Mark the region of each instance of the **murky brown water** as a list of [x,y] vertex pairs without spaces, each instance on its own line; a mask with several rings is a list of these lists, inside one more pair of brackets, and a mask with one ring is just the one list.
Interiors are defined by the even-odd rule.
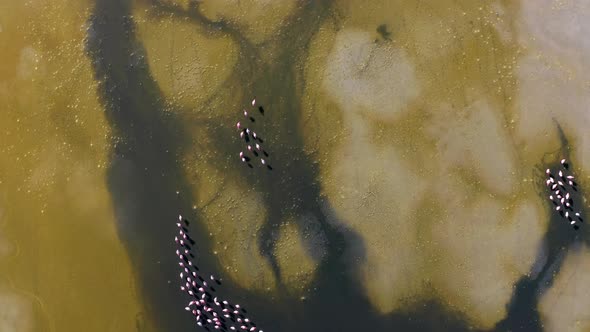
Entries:
[[[440,330],[505,330],[590,331],[586,286],[589,236],[584,227],[576,234],[554,216],[544,196],[541,168],[567,156],[582,188],[588,183],[590,147],[586,129],[590,96],[590,67],[587,63],[590,2],[586,1],[403,1],[161,1],[0,1],[0,331],[178,331],[194,326],[182,310],[184,299],[176,289],[171,223],[179,212],[193,220],[203,265],[224,279],[227,294],[248,306],[253,317],[265,331]],[[243,147],[233,127],[253,95],[267,110],[253,125],[265,138],[274,170],[244,167],[237,155]]]

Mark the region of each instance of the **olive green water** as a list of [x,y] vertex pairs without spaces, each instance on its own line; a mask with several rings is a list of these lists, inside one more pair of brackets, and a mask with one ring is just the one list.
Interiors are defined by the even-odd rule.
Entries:
[[[108,1],[0,1],[0,326],[0,331],[175,331],[190,326],[190,320],[179,322],[171,312],[181,311],[182,298],[166,283],[167,254],[158,241],[167,220],[132,217],[155,208],[145,202],[176,202],[200,227],[206,265],[225,279],[230,294],[251,307],[251,315],[265,331],[428,330],[500,330],[516,320],[524,330],[590,331],[588,248],[578,244],[560,254],[543,248],[550,242],[566,247],[588,237],[584,230],[574,239],[566,229],[552,227],[557,221],[544,198],[537,169],[567,154],[582,187],[588,182],[590,154],[586,129],[590,96],[590,67],[587,63],[590,3],[577,1],[494,1],[483,4],[472,1],[221,1]],[[265,135],[274,171],[243,168],[237,156],[242,147],[232,128],[253,95],[267,110],[256,124]],[[133,135],[117,131],[136,126],[174,123],[183,135],[162,137],[171,131],[152,131],[161,144],[139,146],[134,157],[123,157],[114,146]],[[539,300],[523,300],[515,286],[545,264],[557,264],[545,290],[538,284]],[[160,179],[129,189],[120,169],[148,170],[151,157]],[[97,67],[92,61],[110,64],[105,71],[119,104],[96,79]],[[152,196],[131,207],[126,199],[144,189]],[[119,14],[133,23],[124,27],[109,27]],[[166,204],[161,215],[174,217],[177,207]],[[87,29],[90,18],[110,23]],[[556,122],[563,128],[568,144],[559,138]],[[525,306],[519,311],[509,309],[510,302]],[[131,82],[135,85],[119,91],[117,86]],[[164,162],[170,145],[175,154]],[[105,36],[116,42],[96,42]]]

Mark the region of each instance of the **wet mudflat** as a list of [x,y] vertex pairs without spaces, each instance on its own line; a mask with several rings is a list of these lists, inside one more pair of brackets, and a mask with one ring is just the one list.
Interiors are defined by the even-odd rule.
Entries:
[[[178,213],[189,219],[200,268],[224,280],[219,293],[246,307],[249,314],[264,331],[350,331],[367,330],[422,331],[584,331],[590,329],[590,313],[585,309],[588,250],[585,223],[575,232],[554,209],[545,186],[545,171],[567,158],[579,185],[575,203],[583,217],[587,208],[585,193],[590,163],[585,131],[589,68],[581,55],[590,51],[584,40],[590,7],[577,3],[495,1],[484,5],[468,1],[393,1],[361,2],[98,0],[88,2],[0,4],[28,18],[25,23],[13,15],[0,14],[0,35],[10,47],[0,57],[0,97],[7,107],[3,108],[0,184],[0,271],[0,306],[12,308],[0,323],[22,331],[115,330],[162,331],[199,330],[192,316],[183,309],[187,301],[180,289],[173,238]],[[242,163],[244,142],[236,130],[236,120],[254,97],[264,109],[249,126],[264,134],[264,146],[271,150],[272,171]]]

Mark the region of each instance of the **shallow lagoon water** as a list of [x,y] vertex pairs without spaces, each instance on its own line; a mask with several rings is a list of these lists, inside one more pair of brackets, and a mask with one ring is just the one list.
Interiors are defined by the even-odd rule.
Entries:
[[[0,175],[0,328],[9,331],[170,331],[199,329],[182,309],[187,300],[177,288],[173,247],[174,221],[180,212],[190,220],[200,268],[224,279],[219,293],[241,303],[264,331],[453,331],[462,330],[589,331],[585,283],[588,233],[584,226],[576,233],[553,212],[543,187],[544,169],[567,157],[580,185],[579,203],[585,216],[585,186],[588,180],[587,103],[590,96],[585,36],[588,1],[542,2],[496,1],[484,4],[467,1],[281,2],[259,1],[32,1],[21,3],[0,0],[0,42],[5,46],[0,58],[1,143]],[[233,127],[254,95],[267,111],[252,125],[264,138],[274,170],[244,167],[237,156],[243,145]]]

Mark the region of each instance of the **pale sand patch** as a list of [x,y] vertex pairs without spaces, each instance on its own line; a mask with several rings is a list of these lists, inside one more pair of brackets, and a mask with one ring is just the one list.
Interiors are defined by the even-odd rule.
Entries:
[[425,180],[418,177],[399,153],[390,147],[375,147],[370,138],[369,124],[362,114],[366,114],[389,121],[395,120],[404,111],[407,104],[419,95],[419,89],[412,66],[403,51],[388,45],[375,45],[370,33],[358,30],[343,29],[337,34],[332,49],[326,59],[326,67],[320,79],[324,90],[338,106],[343,121],[340,130],[347,135],[338,148],[331,147],[334,158],[322,161],[326,174],[324,189],[335,211],[336,217],[359,233],[367,243],[366,261],[361,265],[361,276],[370,300],[377,309],[384,313],[391,312],[403,306],[408,297],[419,301],[418,293],[424,293],[422,272],[423,260],[417,247],[416,217],[414,211],[420,201],[426,185]]
[[514,152],[508,135],[498,112],[484,99],[478,99],[463,108],[455,109],[449,105],[443,104],[437,109],[432,111],[432,120],[429,124],[426,131],[434,137],[441,161],[443,173],[448,173],[454,167],[461,166],[475,169],[487,189],[494,193],[506,195],[512,192],[516,184]]
[[345,112],[360,111],[368,111],[375,116],[384,120],[394,120],[405,110],[408,103],[419,95],[419,88],[415,75],[414,69],[403,50],[395,48],[389,44],[375,44],[370,33],[358,30],[343,30],[337,34],[332,51],[327,59],[323,88]]
[[[480,47],[474,47],[476,43],[488,48],[496,48],[492,41],[489,27],[493,26],[500,27],[509,35],[509,26],[507,15],[498,16],[498,12],[505,9],[499,4],[487,2],[475,2],[467,0],[444,0],[423,2],[411,2],[400,0],[379,0],[368,2],[361,0],[352,1],[337,1],[334,5],[339,14],[337,23],[347,28],[356,28],[371,32],[371,38],[380,42],[384,41],[382,36],[377,32],[377,27],[384,25],[389,35],[385,42],[394,44],[406,50],[413,55],[421,70],[432,68],[439,73],[448,68],[441,68],[440,60],[460,50],[465,57],[465,52],[469,53],[461,64],[465,65],[477,57],[485,57],[485,52],[481,52]],[[454,62],[448,67],[453,67],[458,64]],[[442,79],[448,81],[448,75]]]
[[578,248],[578,250],[571,250],[566,257],[561,269],[555,279],[553,286],[541,297],[538,308],[540,312],[547,331],[563,332],[586,331],[590,330],[590,312],[588,308],[590,305],[590,289],[587,287],[590,282],[590,250],[586,247]]
[[[476,201],[469,206],[463,204],[457,205],[445,197],[441,198],[445,201],[449,214],[443,222],[434,226],[432,230],[432,237],[445,253],[441,255],[440,262],[446,272],[438,276],[436,285],[446,302],[453,307],[462,312],[481,328],[490,328],[507,314],[505,308],[511,297],[514,283],[522,276],[527,274],[536,255],[544,228],[541,206],[532,200],[522,201],[510,212],[505,209],[506,203],[490,198],[485,194],[471,199]],[[461,192],[460,184],[456,184],[452,192]]]
[[[543,235],[548,226],[549,220],[549,213],[547,212],[545,202],[532,193],[531,195],[523,196],[518,199],[518,204],[513,210],[508,223],[502,225],[507,233],[508,245],[504,247],[504,242],[500,242],[502,250],[506,251],[504,258],[504,263],[507,270],[517,273],[521,276],[530,272],[541,247]],[[511,234],[512,239],[508,238]],[[543,255],[544,251],[539,254]]]
[[[444,241],[433,235],[423,250],[415,249],[423,244],[411,234],[418,234],[418,227],[437,221],[428,219],[417,222],[403,215],[406,208],[412,216],[417,206],[409,207],[407,202],[381,204],[382,197],[395,197],[396,193],[385,192],[376,181],[394,188],[403,194],[414,189],[412,175],[391,185],[389,178],[401,173],[395,162],[391,162],[385,157],[391,149],[374,147],[364,116],[378,115],[382,119],[394,120],[403,114],[403,109],[421,93],[421,84],[412,84],[417,73],[407,70],[408,77],[385,75],[390,80],[386,84],[396,86],[392,101],[386,100],[383,86],[363,77],[362,73],[383,62],[371,57],[379,54],[378,49],[390,47],[373,43],[374,34],[344,27],[335,35],[327,28],[319,33],[310,53],[310,62],[306,68],[310,91],[306,91],[306,101],[316,113],[309,116],[313,121],[306,122],[306,129],[322,137],[318,154],[323,175],[324,188],[339,218],[361,234],[367,243],[367,268],[363,267],[365,279],[370,272],[371,283],[388,274],[387,285],[376,286],[369,299],[385,312],[397,309],[403,296],[396,287],[408,286],[407,294],[419,302],[422,282],[434,279],[436,288],[441,290],[443,302],[451,302],[479,324],[489,326],[503,317],[515,281],[528,271],[536,253],[543,228],[542,210],[532,201],[509,204],[510,195],[518,188],[524,196],[530,188],[521,188],[515,149],[511,142],[507,127],[492,97],[465,97],[468,92],[460,89],[455,105],[466,105],[453,109],[449,107],[431,122],[438,124],[430,133],[437,143],[441,136],[440,155],[432,159],[433,168],[440,167],[441,172],[423,181],[437,179],[435,184],[456,181],[454,171],[459,165],[466,170],[475,169],[477,176],[468,186],[455,188],[446,183],[445,201],[456,206],[443,212],[445,218],[437,223],[441,229],[454,222],[455,211],[467,208],[470,213],[460,217],[467,223],[481,205],[469,197],[471,188],[480,177],[485,190],[474,193],[483,195],[503,194],[505,201],[494,201],[485,208],[497,214],[488,221],[494,224],[474,230],[475,240],[468,231],[459,236],[444,235],[457,247],[451,250],[435,243]],[[409,239],[397,247],[399,239],[391,240],[393,248],[386,248],[395,258],[387,257],[380,245],[379,236],[389,237],[389,226],[383,231],[383,221],[396,217],[396,232]],[[436,267],[420,267],[435,249],[443,259],[448,249],[452,256]],[[486,259],[501,263],[493,265],[478,259],[479,239],[485,239],[493,249]],[[466,90],[465,84],[478,83],[465,79],[472,73],[464,69],[450,83]],[[466,38],[475,55],[479,45],[491,42],[475,43],[487,36],[478,31],[477,38]],[[393,66],[413,66],[405,57],[394,53],[389,55],[398,61]],[[380,160],[387,160],[387,174],[372,174]],[[315,90],[321,87],[333,101],[334,106]],[[389,118],[374,110],[385,100],[389,104],[380,108]],[[460,258],[466,249],[473,252],[464,262]],[[456,269],[456,264],[470,267],[469,271]],[[472,7],[466,19],[475,19]],[[370,233],[369,224],[382,234]],[[317,124],[328,119],[333,121],[329,125]],[[325,44],[333,42],[332,50],[327,50]],[[414,276],[412,270],[423,272],[419,277]],[[459,275],[449,272],[449,263]],[[461,63],[452,62],[453,67],[462,68]],[[476,71],[475,78],[481,79],[481,71]],[[327,62],[325,69],[315,63]],[[395,151],[399,159],[404,159],[400,151]],[[475,68],[485,67],[485,62],[480,65],[474,63]],[[513,219],[524,218],[523,225]],[[383,265],[393,269],[384,273]],[[471,293],[465,290],[465,284],[472,288]],[[510,246],[498,241],[508,239]],[[377,72],[369,77],[381,77]],[[417,194],[415,199],[419,202],[421,194]],[[458,278],[461,282],[448,284]],[[530,227],[535,221],[542,224]],[[386,111],[391,104],[393,112]],[[480,273],[487,277],[478,279]],[[330,61],[339,63],[331,66]]]
[[517,74],[519,81],[518,108],[516,134],[521,141],[536,145],[550,146],[552,151],[559,146],[558,135],[554,119],[560,122],[567,121],[568,117],[563,117],[564,113],[568,113],[570,108],[564,106],[568,104],[571,96],[566,88],[560,88],[559,82],[563,82],[558,72],[550,69],[544,61],[531,54],[520,58]]
[[[522,17],[518,20],[520,29],[519,38],[522,44],[533,49],[539,49],[548,53],[543,55],[555,57],[566,66],[573,65],[572,74],[580,79],[587,80],[585,73],[590,69],[587,59],[590,48],[590,41],[587,37],[590,33],[590,0],[567,1],[541,0],[534,3],[522,2],[520,12]],[[577,71],[580,66],[584,72]]]
[[419,301],[418,293],[423,292],[423,259],[418,246],[415,209],[418,205],[426,187],[426,180],[419,177],[412,171],[396,151],[390,148],[377,148],[370,144],[362,133],[364,129],[362,119],[346,121],[350,125],[355,124],[356,128],[347,143],[340,150],[338,154],[341,158],[334,160],[329,177],[340,181],[325,184],[325,190],[339,220],[357,230],[368,244],[366,261],[361,266],[364,287],[366,288],[371,302],[383,313],[391,312],[403,306],[407,297]]
[[277,36],[281,29],[297,11],[299,7],[303,5],[300,1],[294,0],[284,0],[280,1],[266,0],[219,0],[215,1],[203,1],[199,7],[204,16],[211,20],[216,21],[223,20],[235,24],[244,35],[251,41],[256,44],[260,43]]
[[314,273],[317,266],[316,260],[309,254],[309,250],[302,238],[302,233],[296,224],[294,220],[288,220],[281,225],[279,239],[277,243],[275,254],[280,266],[281,270],[282,281],[286,284],[290,291],[297,295],[302,295],[308,292],[308,287],[313,279]]
[[[248,289],[263,291],[275,291],[276,283],[269,263],[260,253],[258,243],[257,233],[267,216],[267,211],[260,195],[239,181],[230,180],[231,175],[214,171],[212,167],[204,163],[197,166],[198,172],[195,188],[195,192],[199,198],[195,206],[201,209],[203,220],[211,235],[213,253],[236,284]],[[228,177],[226,181],[223,177]]]
[[167,15],[161,17],[153,18],[145,14],[145,8],[139,5],[134,8],[135,21],[138,27],[137,32],[138,39],[142,42],[147,54],[145,55],[151,72],[168,101],[182,107],[187,112],[195,111],[217,91],[219,87],[225,84],[234,70],[234,66],[238,59],[237,47],[233,41],[227,36],[217,38],[208,36],[206,31],[191,21]]
[[26,332],[33,331],[33,327],[35,326],[34,317],[33,305],[24,297],[6,289],[0,287],[0,331],[5,332]]
[[518,134],[525,143],[532,146],[547,147],[544,151],[556,149],[558,143],[553,118],[560,123],[573,146],[574,165],[581,168],[585,174],[590,174],[590,135],[587,130],[590,120],[587,106],[590,101],[590,66],[586,60],[590,54],[590,42],[586,37],[590,32],[590,0],[557,2],[548,0],[543,0],[537,3],[522,2],[521,15],[519,22],[519,41],[527,50],[527,56],[521,58],[518,66],[519,92],[519,120]]
[[567,72],[548,63],[545,58],[529,55],[521,59],[518,73],[520,82],[519,104],[519,122],[518,133],[521,139],[534,147],[544,145],[548,147],[544,152],[555,150],[559,145],[558,134],[555,121],[561,125],[567,137],[574,148],[575,166],[580,167],[588,174],[590,170],[590,135],[587,130],[590,120],[590,114],[587,109],[590,102],[590,90],[584,82],[572,78]]

